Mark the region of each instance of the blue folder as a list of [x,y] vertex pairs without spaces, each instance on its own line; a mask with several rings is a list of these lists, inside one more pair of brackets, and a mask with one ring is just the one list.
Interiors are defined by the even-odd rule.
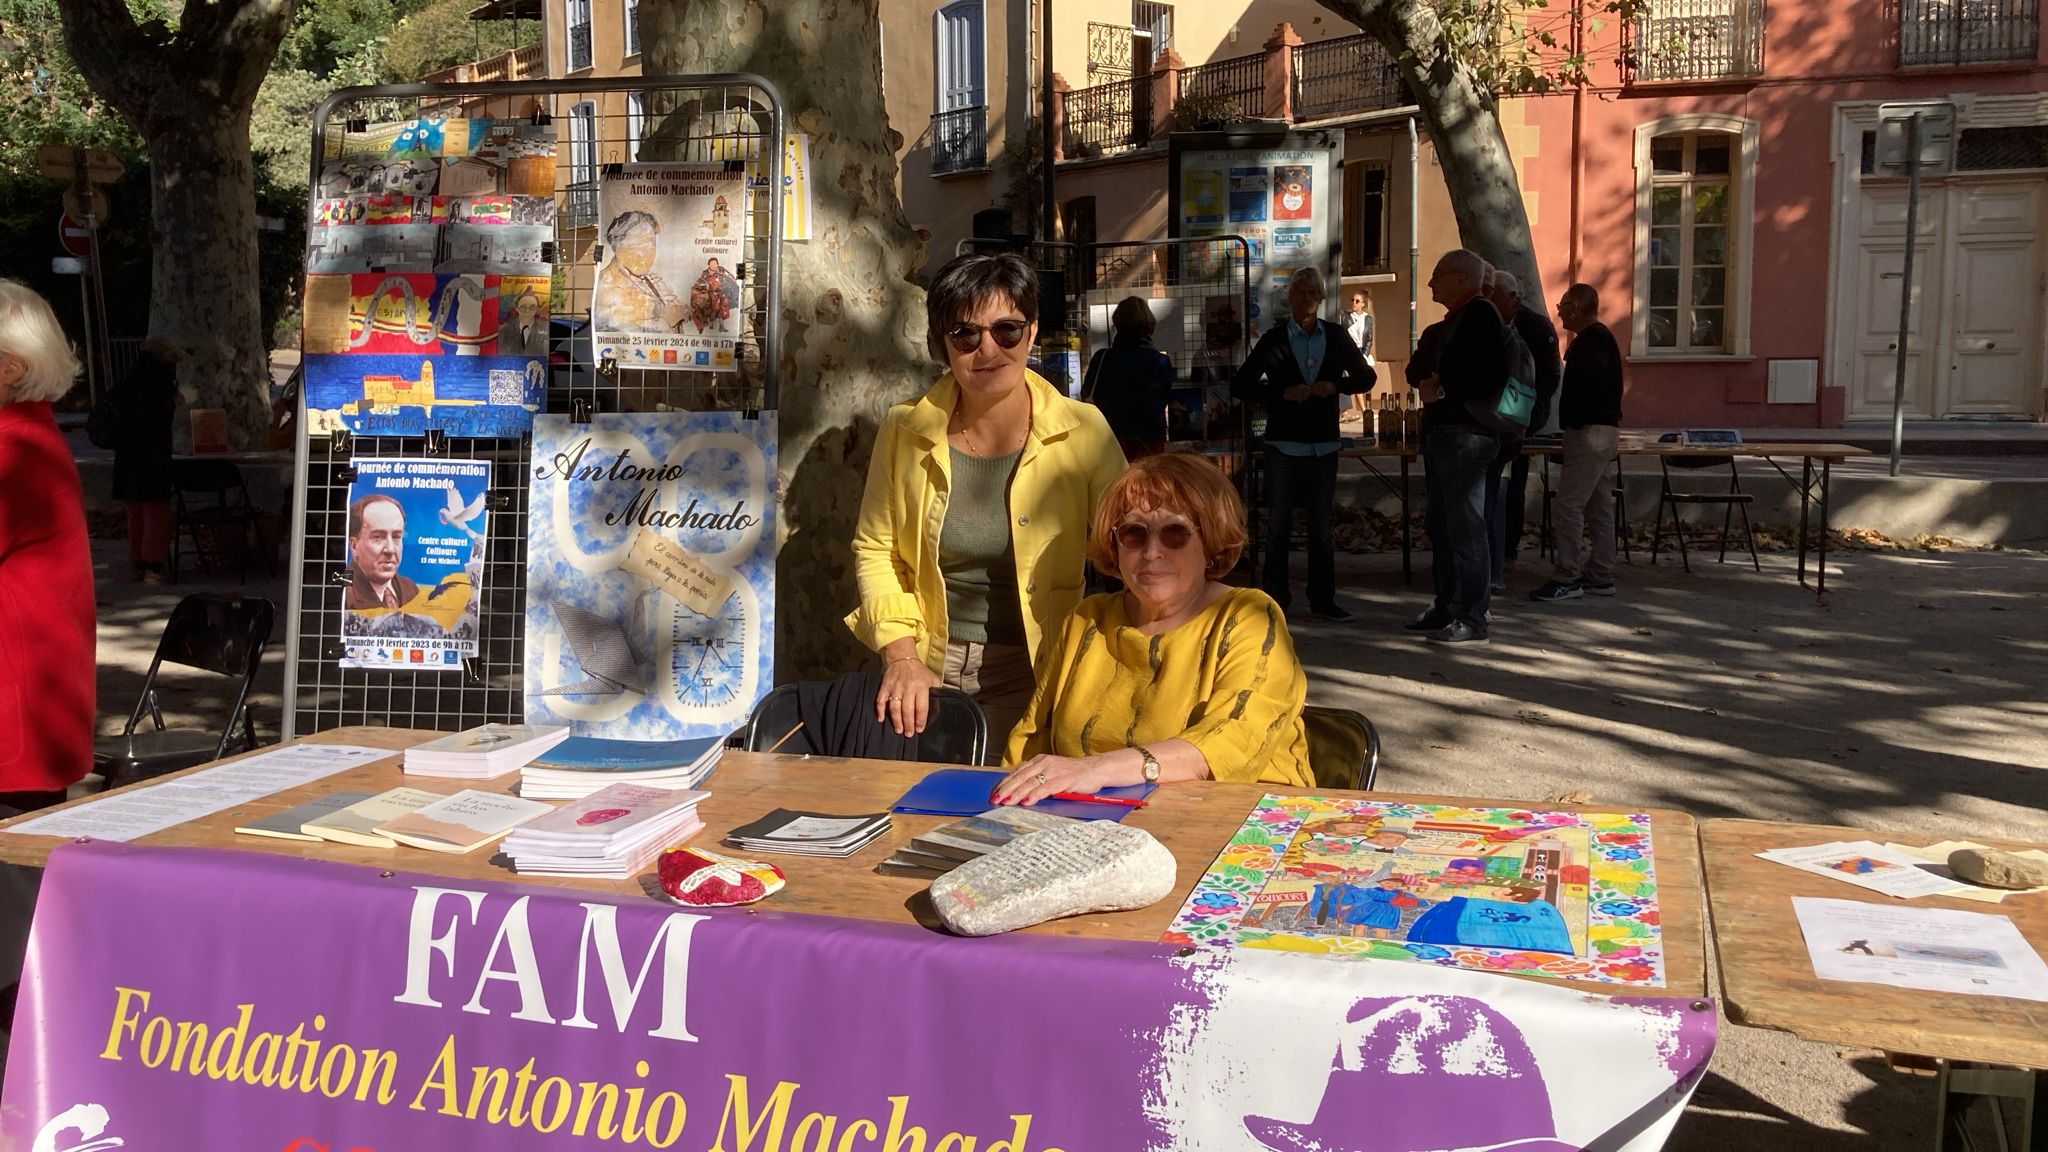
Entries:
[[[1009,774],[1000,770],[950,769],[932,771],[900,798],[890,809],[896,813],[945,816],[977,816],[996,806],[991,799],[995,786]],[[1044,800],[1030,806],[1034,810],[1072,818],[1120,821],[1134,809],[1126,806],[1063,800]],[[1158,787],[1155,783],[1103,788],[1098,794],[1107,797],[1143,799]]]

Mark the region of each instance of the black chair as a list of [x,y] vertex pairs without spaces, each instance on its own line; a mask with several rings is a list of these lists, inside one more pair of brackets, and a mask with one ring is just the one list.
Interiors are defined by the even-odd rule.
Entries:
[[[202,592],[184,597],[171,613],[137,702],[121,735],[96,740],[94,763],[103,780],[103,789],[200,764],[226,756],[240,726],[242,752],[258,747],[248,697],[273,626],[275,608],[268,599]],[[167,662],[239,679],[233,704],[218,735],[204,729],[166,729],[157,694],[158,672]],[[154,727],[137,732],[145,714]]]
[[[1614,458],[1615,481],[1611,490],[1615,506],[1614,518],[1617,548],[1626,563],[1632,564],[1632,552],[1630,543],[1626,501],[1626,489],[1621,464],[1621,457],[1618,451]],[[1550,479],[1550,460],[1546,455],[1543,467],[1542,521],[1539,555],[1549,556],[1554,547],[1554,533],[1552,519],[1552,504],[1557,492]]]
[[[926,730],[918,736],[918,763],[979,765],[985,762],[989,738],[988,719],[977,701],[959,689],[939,685],[932,690]],[[808,730],[797,730],[801,720],[798,699],[799,685],[783,685],[772,690],[755,705],[738,745],[746,751],[778,751],[792,754],[845,755],[847,750],[823,746],[826,742]]]
[[1303,708],[1303,720],[1307,736],[1310,765],[1316,784],[1321,787],[1368,791],[1374,787],[1380,756],[1380,738],[1373,723],[1361,713],[1350,709],[1308,705]]
[[[1722,506],[1725,517],[1718,533],[1719,562],[1725,562],[1727,541],[1734,515],[1740,513],[1742,528],[1754,569],[1761,572],[1752,525],[1746,510],[1754,498],[1741,490],[1734,456],[1679,456],[1661,455],[1662,479],[1657,526],[1653,535],[1651,563],[1655,564],[1662,545],[1667,508],[1684,569],[1690,573],[1687,535],[1690,530],[1704,540],[1711,527],[1689,528],[1680,517],[1680,506]],[[1695,471],[1714,469],[1726,465],[1730,482],[1724,491],[1681,491],[1674,488],[1672,470]]]
[[274,557],[263,532],[240,468],[230,461],[187,459],[173,462],[174,508],[173,548],[170,564],[170,579],[176,581],[185,538],[189,536],[203,573],[211,579],[217,561],[224,567],[227,558],[232,555],[241,581],[246,582],[252,532],[269,573],[276,575]]

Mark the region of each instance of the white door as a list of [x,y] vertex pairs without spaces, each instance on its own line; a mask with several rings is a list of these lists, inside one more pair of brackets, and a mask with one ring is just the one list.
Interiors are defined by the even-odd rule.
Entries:
[[2040,182],[1955,183],[1950,190],[1954,213],[1941,366],[1940,401],[1943,415],[2024,417],[2035,414],[2040,362],[2041,273]]
[[941,9],[935,14],[935,33],[937,52],[938,111],[943,112],[982,106],[985,100],[983,10],[981,0],[960,0]]
[[[1889,419],[1893,410],[1905,244],[1906,190],[1903,185],[1866,186],[1861,194],[1857,233],[1858,255],[1853,284],[1855,306],[1849,328],[1855,346],[1848,392],[1846,418],[1852,420]],[[1923,184],[1917,209],[1913,307],[1908,328],[1906,417],[1922,419],[1934,416],[1938,402],[1933,369],[1938,351],[1931,346],[1936,323],[1931,307],[1941,299],[1942,270],[1940,241],[1945,189]]]

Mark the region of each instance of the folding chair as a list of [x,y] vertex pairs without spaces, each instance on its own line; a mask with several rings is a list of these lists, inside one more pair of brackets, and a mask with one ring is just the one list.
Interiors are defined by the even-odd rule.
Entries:
[[[1632,564],[1626,501],[1626,488],[1621,469],[1621,457],[1618,451],[1613,460],[1616,480],[1611,491],[1615,505],[1615,524],[1617,548],[1626,563]],[[1554,534],[1552,520],[1552,502],[1557,492],[1550,479],[1550,460],[1546,455],[1543,467],[1542,519],[1538,555],[1549,556],[1554,546]]]
[[1309,705],[1303,708],[1303,720],[1307,736],[1310,765],[1316,784],[1321,787],[1368,791],[1374,787],[1380,755],[1380,738],[1373,723],[1361,713],[1350,709]]
[[[1680,517],[1680,505],[1718,505],[1724,508],[1724,518],[1718,533],[1719,562],[1725,562],[1727,540],[1734,515],[1740,513],[1744,536],[1756,571],[1761,570],[1747,508],[1754,498],[1741,490],[1734,456],[1679,457],[1659,455],[1663,473],[1657,526],[1653,536],[1651,563],[1655,564],[1662,545],[1665,509],[1669,509],[1672,528],[1685,570],[1690,571],[1686,525]],[[1729,486],[1725,491],[1712,492],[1677,491],[1673,486],[1672,469],[1689,470],[1713,469],[1724,464],[1728,468]],[[1704,533],[1712,528],[1693,529],[1704,540]]]
[[[955,687],[933,687],[926,730],[918,736],[918,763],[979,765],[985,761],[988,744],[988,721],[977,700]],[[749,752],[775,750],[791,754],[844,755],[846,750],[825,746],[829,742],[807,730],[797,730],[800,719],[798,693],[801,685],[791,684],[774,688],[755,705],[738,745]]]
[[210,578],[217,560],[222,561],[232,552],[240,580],[245,583],[252,531],[272,575],[276,572],[273,554],[264,537],[240,467],[231,462],[215,460],[180,460],[173,463],[174,507],[173,548],[170,565],[170,579],[176,581],[185,536],[189,535],[203,573]]
[[[225,757],[240,725],[242,752],[258,747],[248,697],[273,626],[275,608],[268,599],[200,592],[183,598],[173,609],[131,715],[121,735],[96,740],[94,762],[106,789]],[[159,671],[166,662],[239,679],[233,704],[218,735],[206,730],[166,728],[156,691]],[[145,714],[152,720],[153,728],[137,732]]]

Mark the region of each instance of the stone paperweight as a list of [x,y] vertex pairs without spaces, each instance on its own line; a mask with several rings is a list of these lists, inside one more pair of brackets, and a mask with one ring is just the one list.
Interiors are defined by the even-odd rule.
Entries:
[[1987,887],[2010,890],[2023,890],[2048,885],[2048,864],[1995,849],[1957,849],[1949,855],[1948,866],[1958,878]]
[[1085,821],[1036,833],[970,861],[934,880],[929,891],[938,916],[949,929],[966,936],[990,935],[1085,912],[1127,910],[1147,906],[1170,894],[1176,883],[1176,862],[1171,852],[1147,832],[1108,821]]

